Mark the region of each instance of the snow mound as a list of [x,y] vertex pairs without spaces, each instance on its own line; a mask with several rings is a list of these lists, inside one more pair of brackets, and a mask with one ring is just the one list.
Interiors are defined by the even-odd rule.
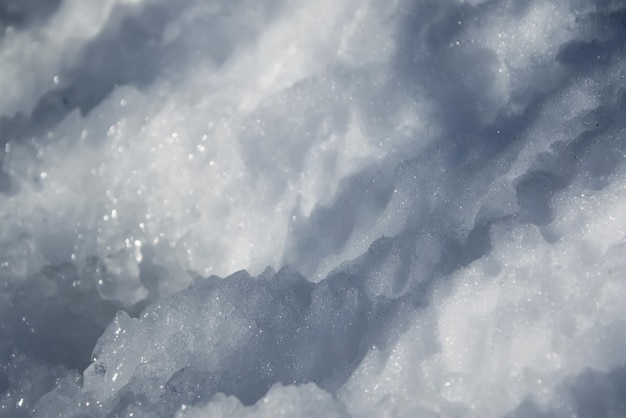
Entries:
[[621,1],[403,0],[292,1],[108,0],[93,4],[78,0],[10,1],[0,3],[0,300],[0,417],[174,417],[289,416],[604,417],[624,415],[626,275],[626,9]]

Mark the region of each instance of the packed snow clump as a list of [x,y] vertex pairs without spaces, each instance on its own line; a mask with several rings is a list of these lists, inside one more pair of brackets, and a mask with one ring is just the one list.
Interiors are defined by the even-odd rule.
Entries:
[[626,6],[618,0],[468,0],[224,1],[108,0],[95,3],[78,0],[0,2],[0,272],[0,417],[361,417],[365,416],[522,417],[618,417],[626,414],[626,323]]

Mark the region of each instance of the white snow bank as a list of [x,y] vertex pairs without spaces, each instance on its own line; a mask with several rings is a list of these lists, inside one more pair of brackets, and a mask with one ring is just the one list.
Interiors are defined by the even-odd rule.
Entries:
[[0,416],[149,416],[623,416],[625,259],[626,239],[626,57],[624,51],[626,8],[618,1],[330,1],[110,1],[87,5],[79,1],[32,1],[0,4],[0,146]]

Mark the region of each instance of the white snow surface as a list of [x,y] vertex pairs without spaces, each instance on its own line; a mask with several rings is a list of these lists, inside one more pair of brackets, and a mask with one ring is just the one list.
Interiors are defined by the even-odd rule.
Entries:
[[618,0],[115,0],[1,0],[0,11],[0,417],[625,417],[626,413],[626,4]]

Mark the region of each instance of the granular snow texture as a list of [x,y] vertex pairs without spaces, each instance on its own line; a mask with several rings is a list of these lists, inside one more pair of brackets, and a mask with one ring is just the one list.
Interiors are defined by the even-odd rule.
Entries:
[[0,417],[626,417],[626,4],[618,0],[98,0],[1,0],[0,13]]

